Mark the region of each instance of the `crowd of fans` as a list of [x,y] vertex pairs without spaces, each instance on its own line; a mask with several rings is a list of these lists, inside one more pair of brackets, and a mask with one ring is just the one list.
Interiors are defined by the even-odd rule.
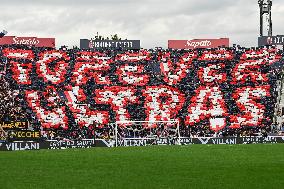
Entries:
[[[32,83],[29,85],[18,85],[12,77],[11,67],[9,65],[9,60],[1,54],[0,81],[0,121],[3,122],[28,120],[35,130],[41,130],[43,139],[52,139],[67,138],[72,139],[99,138],[110,139],[114,138],[115,133],[113,125],[109,124],[90,124],[84,127],[80,127],[73,116],[71,110],[67,110],[68,124],[68,129],[58,129],[42,127],[42,121],[38,120],[36,114],[28,105],[25,98],[25,90],[29,89],[33,89],[44,92],[48,84],[41,79],[40,80],[35,72],[31,73]],[[225,121],[226,125],[223,130],[215,131],[210,129],[208,119],[198,120],[193,126],[181,120],[179,130],[181,137],[202,137],[243,136],[249,136],[260,135],[265,136],[272,131],[273,126],[271,126],[275,117],[274,106],[277,102],[279,88],[277,88],[277,81],[281,80],[283,71],[281,64],[277,63],[261,65],[261,74],[268,74],[267,81],[257,81],[261,85],[270,85],[270,96],[259,98],[265,107],[264,118],[258,126],[251,127],[244,125],[237,129],[229,127],[229,119]],[[190,67],[184,69],[185,71],[176,76],[171,76],[165,68],[161,68],[160,64],[163,60],[159,58],[161,54],[170,54],[170,59],[174,62],[179,60],[187,51],[183,50],[159,49],[149,49],[145,58],[136,64],[143,65],[143,71],[140,73],[147,73],[148,77],[139,82],[147,82],[147,85],[165,85],[174,86],[187,96],[192,97],[198,87],[204,84],[202,80],[198,77],[200,68],[208,65],[208,61],[200,60],[193,61]],[[213,85],[218,85],[224,94],[225,103],[229,112],[236,115],[239,112],[237,104],[233,97],[233,92],[245,86],[255,86],[253,79],[257,80],[258,78],[247,77],[242,84],[237,82],[232,84],[231,72],[239,61],[244,52],[248,51],[251,49],[233,47],[226,50],[234,51],[234,57],[229,60],[223,60],[221,65],[224,72],[228,77],[220,83],[213,81]],[[158,136],[165,132],[176,134],[170,130],[159,130],[158,128],[153,130],[143,128],[143,124],[131,127],[133,129],[120,129],[120,135],[124,137],[141,137],[154,135]],[[122,75],[117,75],[117,65],[123,65],[127,63],[118,60],[117,64],[111,64],[107,72],[100,73],[101,78],[108,78],[113,85],[122,85],[118,77],[123,77],[124,71],[118,72]],[[82,100],[81,104],[87,103],[91,106],[97,105],[96,101],[91,98],[93,89],[102,89],[106,85],[98,85],[96,80],[89,80],[82,88],[86,94],[87,98]],[[138,102],[137,104],[127,106],[130,115],[133,120],[140,121],[146,119],[144,103]],[[40,48],[12,45],[14,46],[0,46],[0,52],[5,48],[16,49],[20,48],[33,51],[36,55],[45,50],[52,50],[49,48]],[[75,54],[84,50],[76,48],[71,49],[64,49],[66,53],[70,58],[70,67],[74,69],[74,63],[76,59]],[[114,122],[117,117],[109,105],[99,105],[98,109],[108,110],[110,117],[109,123]],[[112,50],[108,49],[100,52],[110,57],[114,57],[118,54],[125,53],[125,51]],[[56,86],[60,89],[70,84],[72,71],[67,69],[66,81]],[[58,102],[54,101],[50,105],[44,98],[42,104],[45,106],[57,107],[62,106],[62,101]],[[186,118],[188,109],[184,105],[177,115],[182,118]],[[140,86],[135,94],[145,101],[145,96],[141,95],[144,88]],[[196,50],[199,57],[205,50]],[[186,106],[190,105],[190,98],[185,101]],[[219,64],[219,62],[214,60],[209,64]],[[185,65],[173,65],[173,69]],[[163,74],[169,74],[170,77],[165,78]],[[185,75],[187,76],[180,79],[175,78]],[[60,96],[64,96],[62,92],[58,91]],[[128,51],[128,53],[135,53],[135,51]],[[146,58],[150,54],[152,58]],[[35,61],[39,58],[35,56]],[[277,54],[283,54],[278,51]],[[47,97],[50,98],[50,93]],[[162,101],[167,99],[160,99]]]
[[26,111],[22,106],[23,98],[24,97],[19,94],[19,90],[14,90],[11,88],[9,83],[3,74],[0,78],[0,84],[1,82],[0,89],[0,120],[6,122],[17,120],[18,121],[22,121],[26,120],[28,115]]

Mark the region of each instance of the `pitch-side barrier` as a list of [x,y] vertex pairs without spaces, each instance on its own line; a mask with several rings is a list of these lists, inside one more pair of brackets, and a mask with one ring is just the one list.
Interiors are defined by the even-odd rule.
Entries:
[[[280,143],[284,143],[284,136],[269,136],[267,137],[224,137],[220,138],[212,137],[204,137],[192,138],[180,137],[179,144],[175,141],[177,140],[164,138],[153,140],[155,139],[141,138],[127,138],[118,140],[117,146],[139,146],[162,145],[184,145],[205,144],[212,145],[217,144],[221,145],[222,144],[232,145],[237,144],[256,144],[267,143],[271,144]],[[62,140],[32,141],[16,141],[12,142],[0,141],[0,151],[11,151],[30,150],[53,149],[83,148],[102,147],[116,147],[115,140],[101,139],[85,139],[81,140]]]

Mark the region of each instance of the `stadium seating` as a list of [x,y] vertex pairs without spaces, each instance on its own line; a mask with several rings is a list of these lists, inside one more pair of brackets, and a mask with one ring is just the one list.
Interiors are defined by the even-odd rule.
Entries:
[[[179,120],[183,129],[187,129],[190,125],[192,134],[207,135],[246,128],[269,129],[273,118],[276,99],[276,82],[279,76],[277,69],[272,69],[273,65],[282,59],[282,53],[274,48],[268,49],[222,48],[217,49],[179,50],[172,50],[168,49],[131,51],[107,50],[95,52],[77,49],[69,49],[64,51],[51,49],[19,46],[1,46],[1,53],[2,64],[0,101],[1,121],[16,120],[28,120],[34,128],[68,131],[72,132],[79,129],[85,130],[86,137],[94,135],[94,128],[107,128],[109,123],[120,121],[134,120],[159,121]],[[153,122],[149,127],[157,127]],[[187,131],[181,131],[185,136]]]

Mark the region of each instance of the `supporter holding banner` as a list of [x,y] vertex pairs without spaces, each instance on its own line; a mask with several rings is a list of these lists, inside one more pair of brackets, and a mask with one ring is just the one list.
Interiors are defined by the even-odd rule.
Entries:
[[225,47],[229,47],[229,38],[222,38],[218,39],[202,39],[184,40],[168,40],[168,48],[173,49],[187,49],[206,48],[212,48]]

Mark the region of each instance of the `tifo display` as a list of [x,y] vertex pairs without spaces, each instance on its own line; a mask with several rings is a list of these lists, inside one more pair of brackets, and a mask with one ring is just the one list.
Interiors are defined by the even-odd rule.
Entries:
[[118,121],[139,120],[150,121],[145,127],[155,127],[154,121],[161,121],[180,120],[182,128],[188,125],[195,127],[202,127],[209,126],[211,130],[216,132],[226,128],[240,128],[246,126],[255,126],[264,127],[271,124],[275,99],[274,91],[276,78],[269,68],[283,57],[275,49],[239,50],[231,48],[224,48],[209,50],[183,50],[179,51],[161,50],[142,50],[138,52],[126,51],[106,51],[95,52],[76,50],[59,51],[55,50],[49,50],[41,51],[35,48],[8,48],[2,49],[1,59],[6,65],[7,72],[6,77],[14,89],[18,90],[24,99],[22,107],[29,110],[28,119],[33,126],[47,128],[60,128],[67,129],[76,127],[80,128],[90,126],[103,127],[109,123],[114,123]]

